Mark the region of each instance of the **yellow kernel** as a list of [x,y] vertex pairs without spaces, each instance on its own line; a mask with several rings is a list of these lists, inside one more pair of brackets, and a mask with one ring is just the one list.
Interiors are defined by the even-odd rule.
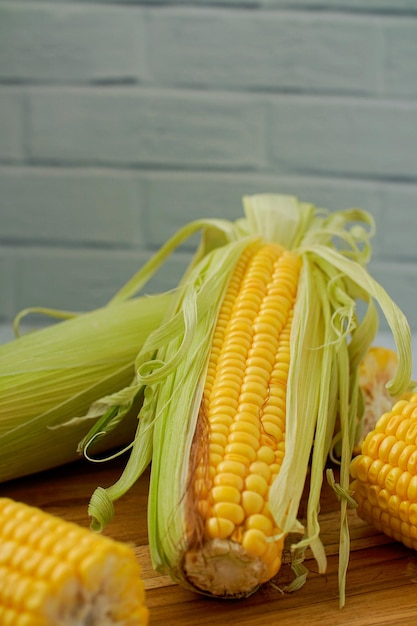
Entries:
[[367,482],[370,467],[373,461],[372,457],[367,455],[359,455],[354,461],[351,467],[352,475],[357,478],[363,482]]
[[233,422],[233,419],[236,413],[235,407],[217,407],[215,413],[211,415],[209,419],[210,423],[210,429],[213,429],[214,424],[220,424],[228,426]]
[[275,440],[277,442],[281,441],[283,437],[283,433],[281,429],[277,424],[272,421],[265,418],[266,419],[262,419],[262,423],[264,430],[268,435],[272,436]]
[[260,494],[253,491],[247,490],[242,491],[242,505],[245,511],[246,515],[250,515],[261,512],[263,508],[264,504],[264,498]]
[[256,529],[261,531],[267,536],[271,536],[273,529],[273,524],[270,518],[265,515],[260,513],[250,515],[246,521],[246,529]]
[[246,459],[251,462],[256,459],[256,451],[253,447],[246,443],[240,442],[233,442],[228,444],[225,448],[225,454],[230,455],[228,454],[235,455],[238,457],[242,457],[242,459]]
[[252,354],[248,356],[247,365],[247,366],[252,367],[258,367],[262,369],[268,370],[271,366],[273,363],[273,359],[269,358],[265,358],[265,355],[260,356],[260,354]]
[[402,500],[399,505],[399,511],[398,509],[399,516],[401,520],[408,523],[409,517],[409,512],[410,502],[407,500]]
[[234,421],[240,423],[244,422],[253,425],[256,429],[258,433],[260,429],[259,422],[259,416],[258,418],[259,409],[251,405],[240,405]]
[[410,504],[409,511],[409,521],[413,526],[417,526],[417,503],[414,502]]
[[403,399],[405,400],[400,400],[396,402],[393,406],[391,410],[392,413],[402,413],[403,409],[405,409],[409,403],[408,400]]
[[211,445],[216,445],[221,446],[221,447],[223,451],[224,447],[227,443],[227,437],[224,433],[216,432],[215,431],[210,433],[210,441]]
[[216,486],[225,485],[231,486],[235,488],[240,492],[244,489],[244,481],[242,477],[236,474],[228,472],[223,472],[218,474],[214,478],[214,483]]
[[248,471],[247,465],[239,461],[233,460],[223,460],[217,467],[217,471],[219,474],[224,472],[227,473],[235,474],[243,478],[247,475]]
[[277,574],[281,567],[281,551],[278,556],[274,558],[271,562],[269,562],[267,571],[266,576],[266,581],[271,579],[272,578]]
[[405,440],[407,444],[416,444],[417,434],[417,421],[413,421],[410,425],[407,431],[407,433],[405,437]]
[[402,470],[406,470],[409,458],[413,451],[416,449],[414,445],[408,443],[402,451],[398,459],[398,465]]
[[407,433],[409,427],[412,421],[412,420],[408,418],[406,419],[403,418],[400,423],[397,429],[395,434],[398,440],[405,440],[405,437]]
[[253,392],[243,392],[239,397],[239,403],[243,405],[246,404],[251,404],[255,407],[258,407],[262,405],[264,401],[264,397],[263,396]]
[[396,516],[398,519],[399,515],[399,511],[400,501],[401,503],[400,497],[396,494],[394,494],[389,497],[388,504],[388,510],[391,516]]
[[257,382],[254,380],[245,376],[244,380],[241,387],[241,394],[244,395],[247,393],[254,394],[257,396],[262,397],[266,394],[267,386],[264,382]]
[[266,463],[267,465],[271,465],[274,461],[275,457],[274,452],[270,447],[266,446],[262,446],[258,449],[257,454],[257,459],[262,462]]
[[242,545],[245,550],[249,553],[254,555],[260,557],[265,553],[267,548],[267,544],[265,538],[265,536],[260,530],[252,528],[244,532],[243,536]]
[[[388,412],[381,415],[377,422],[375,426],[374,432],[382,433],[386,433],[385,432],[386,425],[391,418],[393,413],[395,413],[394,409],[396,405],[395,404],[393,408],[392,406],[391,412]],[[400,409],[397,413],[401,413]],[[372,432],[369,434],[372,435]]]
[[245,484],[247,490],[253,491],[259,494],[263,497],[267,494],[268,490],[268,483],[265,478],[260,475],[251,473],[246,477]]
[[382,487],[384,487],[386,479],[386,477],[391,468],[391,467],[388,463],[384,463],[378,475],[378,484]]
[[255,437],[249,433],[242,430],[236,430],[230,433],[229,438],[229,443],[242,443],[256,450],[258,449],[259,445],[259,441],[257,437]]
[[[381,470],[384,465],[384,462],[380,459],[376,459],[374,460],[373,460],[369,468],[368,473],[368,479],[370,483],[377,484],[378,482],[378,476]],[[358,458],[360,457],[355,457]]]
[[415,449],[410,455],[408,459],[407,465],[407,469],[410,473],[415,474],[417,473],[417,449]]
[[229,519],[217,517],[210,517],[206,522],[206,535],[211,538],[225,539],[229,537],[234,532],[235,526],[233,522]]
[[231,425],[230,430],[232,432],[245,432],[249,434],[258,440],[260,431],[259,424],[258,420],[252,418],[250,421],[245,419],[245,417],[242,417],[238,414],[234,423]]
[[396,466],[398,465],[398,461],[402,451],[403,451],[407,444],[403,441],[401,440],[397,440],[392,447],[390,452],[389,454],[388,461],[392,466]]
[[209,453],[215,455],[223,456],[224,452],[224,446],[214,443],[210,443],[209,446]]
[[401,412],[403,417],[408,417],[412,416],[412,414],[417,407],[417,403],[409,401],[408,403]]
[[[229,424],[221,421],[218,417],[210,418],[210,438],[214,435],[218,435],[225,438],[225,442],[224,446],[227,442],[227,437],[229,433]],[[232,422],[232,418],[227,418],[227,422]]]
[[215,453],[210,453],[209,456],[209,465],[215,468],[217,467],[219,463],[223,460],[224,455]]
[[211,492],[214,502],[225,502],[240,503],[240,493],[235,487],[224,485],[216,486],[212,488]]
[[257,377],[258,379],[262,379],[267,383],[268,383],[270,375],[268,371],[260,367],[251,365],[251,366],[246,367],[245,371],[247,376],[250,377]]
[[376,509],[379,507],[378,502],[378,495],[381,488],[379,485],[370,485],[368,489],[367,490],[367,496],[370,502]]
[[272,474],[271,478],[271,482],[273,481],[281,469],[283,457],[283,453],[279,453],[279,451],[275,452],[275,457],[277,462],[271,464],[270,467]]
[[269,466],[264,462],[258,461],[254,461],[250,466],[249,470],[253,474],[257,474],[255,475],[261,476],[265,479],[268,484],[271,476],[271,470]]
[[385,482],[385,486],[387,490],[391,493],[394,493],[396,490],[396,485],[398,480],[401,476],[403,472],[400,468],[396,467],[392,467],[387,474]]
[[392,532],[392,536],[398,541],[401,541],[401,535],[400,531],[401,527],[401,521],[396,517],[392,515],[391,514],[389,521],[390,528]]
[[377,502],[381,509],[386,510],[388,507],[388,502],[390,495],[387,489],[383,488],[379,491],[377,498]]
[[268,421],[273,423],[280,428],[283,433],[285,432],[285,414],[283,417],[283,410],[277,407],[273,406],[268,402],[263,408],[262,421]]
[[397,440],[396,440],[395,436],[391,435],[385,437],[383,441],[380,444],[378,450],[378,454],[379,458],[385,462],[387,462],[392,447]]
[[277,556],[281,556],[281,552],[284,541],[284,538],[273,542],[267,542],[267,548],[263,556],[263,562],[270,562],[274,560]]
[[409,482],[407,492],[407,497],[410,501],[415,502],[417,499],[417,475],[412,475],[412,476]]
[[379,520],[384,532],[389,535],[390,521],[390,517],[387,511],[382,511],[381,515]]
[[214,505],[213,509],[216,515],[216,516],[228,519],[236,525],[238,525],[242,523],[245,517],[244,511],[241,505],[236,503],[228,502],[219,502]]
[[209,410],[212,411],[222,409],[224,408],[228,414],[230,408],[236,411],[237,407],[237,401],[235,395],[228,395],[223,392],[218,395],[211,398],[209,404]]
[[396,483],[396,491],[398,495],[402,498],[406,498],[409,484],[410,481],[412,476],[408,471],[404,470],[403,470]]
[[401,423],[403,419],[403,415],[394,414],[387,422],[385,431],[386,435],[395,435],[398,427]]

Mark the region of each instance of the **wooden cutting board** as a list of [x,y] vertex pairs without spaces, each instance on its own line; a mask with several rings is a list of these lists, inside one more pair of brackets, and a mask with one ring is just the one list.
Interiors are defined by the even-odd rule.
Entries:
[[[150,616],[150,626],[276,626],[316,625],[387,626],[417,626],[417,553],[386,537],[358,519],[354,511],[349,512],[351,536],[351,553],[346,588],[346,603],[344,609],[339,609],[338,592],[338,579],[339,505],[331,489],[324,487],[320,520],[322,538],[328,558],[327,573],[319,575],[313,557],[307,554],[305,563],[309,570],[307,581],[301,589],[293,593],[284,593],[279,589],[290,580],[289,564],[284,564],[278,576],[249,598],[242,600],[214,600],[193,593],[172,582],[169,576],[156,573],[152,567],[147,540],[146,504],[149,476],[148,471],[117,504],[115,518],[103,532],[118,540],[129,542],[133,546],[142,567]],[[96,486],[108,487],[119,477],[124,463],[120,459],[105,463],[94,464],[82,461],[57,469],[5,483],[0,486],[0,494],[34,505],[63,518],[88,527],[87,504]]]

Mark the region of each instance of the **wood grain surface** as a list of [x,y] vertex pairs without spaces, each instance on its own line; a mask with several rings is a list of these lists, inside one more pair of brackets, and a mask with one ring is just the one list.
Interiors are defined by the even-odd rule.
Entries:
[[[141,477],[130,491],[116,503],[115,517],[105,530],[105,534],[132,545],[141,564],[150,614],[150,626],[235,626],[293,626],[299,624],[315,625],[394,626],[417,624],[417,554],[401,544],[394,542],[358,519],[354,511],[350,511],[351,551],[346,590],[346,606],[339,610],[338,591],[338,576],[339,504],[330,488],[324,487],[320,517],[322,536],[328,558],[327,574],[318,575],[314,559],[308,553],[305,562],[309,570],[306,584],[295,593],[284,593],[279,589],[290,580],[289,564],[284,564],[276,579],[265,585],[249,598],[242,600],[214,600],[193,593],[172,582],[169,576],[156,573],[152,567],[148,549],[146,512],[149,472]],[[80,461],[67,466],[2,484],[0,494],[40,507],[44,510],[84,526],[90,525],[87,510],[88,501],[96,486],[108,487],[118,478],[124,463],[120,460],[97,464]]]

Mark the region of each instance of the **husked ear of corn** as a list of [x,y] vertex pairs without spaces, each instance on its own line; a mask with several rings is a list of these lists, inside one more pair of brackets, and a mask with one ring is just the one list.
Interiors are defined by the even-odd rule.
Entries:
[[[134,363],[138,351],[151,331],[160,325],[172,300],[169,294],[139,297],[115,302],[91,312],[71,316],[63,321],[18,337],[0,347],[0,482],[33,473],[79,459],[78,443],[90,429],[94,415],[82,420],[92,403],[105,395],[116,392],[130,383],[134,375]],[[95,450],[106,450],[127,444],[132,438],[136,425],[136,414],[132,414],[113,433],[111,440],[103,438]],[[109,411],[106,425],[102,424],[101,432],[115,428],[117,424]]]
[[357,503],[357,514],[364,520],[389,536],[411,548],[417,549],[417,393],[413,392],[410,397],[396,402],[390,409],[381,415],[374,428],[366,436],[362,443],[361,453],[353,459],[350,470],[352,477],[351,490]]
[[41,510],[7,498],[0,498],[0,623],[5,626],[147,626],[149,612],[145,604],[145,595],[140,566],[132,549],[127,545],[94,533],[87,529],[56,517]]
[[[148,339],[137,357],[135,381],[122,393],[133,396],[142,385],[145,391],[136,435],[125,471],[113,486],[96,488],[89,505],[93,528],[100,530],[114,514],[113,504],[131,486],[152,458],[148,516],[151,555],[154,567],[185,586],[204,594],[227,598],[248,596],[280,570],[284,541],[293,555],[294,580],[288,588],[295,589],[305,580],[306,571],[302,564],[303,551],[310,546],[322,573],[326,568],[326,556],[321,542],[318,518],[323,475],[329,454],[337,452],[340,462],[340,493],[348,493],[350,463],[361,405],[359,365],[374,339],[378,326],[377,301],[391,326],[398,350],[398,368],[389,386],[393,395],[406,389],[411,375],[411,342],[407,320],[388,295],[366,270],[373,227],[372,217],[358,209],[328,212],[289,196],[261,195],[244,198],[245,217],[235,222],[207,221],[198,258],[179,285],[171,315]],[[341,499],[340,603],[344,604],[344,585],[349,552],[346,497]],[[298,519],[299,507],[309,466],[311,476],[305,519]],[[365,303],[363,316],[359,316],[357,302]]]

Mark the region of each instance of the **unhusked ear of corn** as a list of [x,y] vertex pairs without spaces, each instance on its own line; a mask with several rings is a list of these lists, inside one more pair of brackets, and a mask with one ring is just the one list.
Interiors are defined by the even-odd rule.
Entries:
[[410,398],[397,401],[390,410],[381,415],[373,430],[368,433],[361,446],[361,453],[354,458],[350,467],[352,477],[351,490],[357,503],[357,512],[360,517],[384,533],[409,547],[417,549],[417,393],[413,393]]
[[[373,224],[370,216],[356,209],[331,213],[286,196],[262,195],[244,198],[245,217],[235,222],[207,221],[205,241],[217,244],[201,249],[198,259],[179,286],[171,317],[151,335],[136,359],[136,380],[123,393],[127,396],[145,385],[145,395],[137,432],[125,471],[113,486],[96,489],[89,506],[94,528],[100,529],[113,515],[113,503],[131,486],[152,458],[148,516],[150,548],[154,568],[169,572],[173,579],[204,594],[230,598],[249,595],[279,570],[285,540],[294,556],[295,588],[305,580],[305,571],[300,563],[305,548],[311,547],[321,573],[326,570],[326,557],[320,538],[319,514],[321,485],[328,455],[336,449],[341,461],[340,490],[348,493],[350,464],[360,409],[359,364],[373,341],[378,325],[377,300],[392,329],[398,350],[398,368],[390,386],[394,395],[408,386],[411,370],[410,330],[403,314],[366,270]],[[344,603],[344,583],[349,551],[346,499],[341,499],[340,602]],[[311,477],[305,518],[297,519],[309,464]],[[365,302],[363,317],[357,312],[357,301]]]
[[0,623],[5,626],[146,626],[148,622],[148,610],[145,604],[145,595],[140,566],[132,549],[125,544],[94,533],[89,530],[46,513],[41,510],[7,498],[0,498]]
[[[0,482],[43,470],[76,460],[79,456],[77,449],[78,443],[90,429],[94,415],[82,420],[91,404],[103,396],[117,391],[130,383],[134,375],[134,362],[138,351],[151,331],[158,327],[165,315],[171,300],[169,293],[117,300],[104,307],[87,313],[70,315],[63,321],[20,336],[0,347]],[[102,438],[95,452],[123,446],[131,440],[136,426],[136,414],[132,414],[113,432],[111,440]],[[101,433],[116,428],[110,411],[106,425],[101,425]]]

